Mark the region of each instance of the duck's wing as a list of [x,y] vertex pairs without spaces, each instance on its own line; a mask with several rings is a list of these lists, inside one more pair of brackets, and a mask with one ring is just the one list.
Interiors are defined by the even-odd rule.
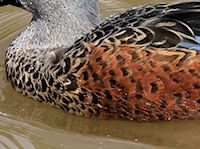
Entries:
[[200,116],[199,109],[200,111],[200,102],[199,98],[200,92],[200,58],[199,54],[200,18],[200,2],[189,2],[187,3],[150,5],[132,9],[106,20],[90,34],[76,42],[72,47],[68,49],[60,63],[62,67],[58,67],[56,72],[61,72],[67,69],[66,75],[59,73],[62,80],[70,80],[64,86],[69,92],[77,94],[81,102],[86,103],[90,107],[85,109],[85,115],[94,114],[105,116],[121,117],[140,120],[149,120],[181,118],[190,118]]
[[[142,42],[153,46],[163,48],[168,48],[172,47],[177,46],[188,48],[197,46],[197,50],[199,50],[198,45],[200,41],[200,25],[199,27],[200,21],[200,2],[184,2],[186,3],[169,4],[165,4],[149,5],[137,8],[133,8],[124,13],[122,13],[107,19],[96,29],[90,37],[95,41],[103,38],[111,37],[113,33],[118,32],[121,30],[127,30],[127,35],[133,35],[133,32],[130,33],[128,28],[135,27],[136,30],[138,29],[151,39],[150,41],[144,41]],[[152,34],[149,34],[149,30]],[[151,36],[153,35],[153,39]]]

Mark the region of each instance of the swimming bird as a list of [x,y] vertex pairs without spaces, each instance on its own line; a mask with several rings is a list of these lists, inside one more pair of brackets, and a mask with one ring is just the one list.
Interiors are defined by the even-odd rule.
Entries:
[[195,1],[174,3],[150,4],[132,8],[126,11],[107,18],[100,22],[98,10],[97,0],[14,0],[10,1],[6,0],[1,0],[0,5],[11,4],[25,9],[33,14],[33,19],[29,25],[11,44],[6,53],[5,61],[7,76],[16,90],[41,102],[46,102],[50,104],[66,111],[87,117],[112,118],[116,118],[143,121],[162,120],[185,119],[192,119],[200,117],[200,8],[200,2]]

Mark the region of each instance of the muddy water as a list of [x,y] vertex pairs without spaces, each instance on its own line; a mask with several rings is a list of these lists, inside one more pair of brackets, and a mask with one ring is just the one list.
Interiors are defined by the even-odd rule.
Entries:
[[[137,122],[114,120],[108,120],[88,119],[77,116],[71,115],[47,105],[36,102],[29,98],[21,95],[13,90],[10,84],[6,79],[4,61],[4,53],[11,40],[27,25],[31,18],[31,15],[24,11],[9,6],[7,7],[0,8],[0,149],[45,149],[108,149],[178,149],[197,149],[200,145],[200,120],[184,121],[162,122],[136,123]],[[158,0],[144,1],[146,0],[100,0],[100,5],[103,17],[122,11],[132,6],[136,6],[142,4],[156,2],[162,2]]]

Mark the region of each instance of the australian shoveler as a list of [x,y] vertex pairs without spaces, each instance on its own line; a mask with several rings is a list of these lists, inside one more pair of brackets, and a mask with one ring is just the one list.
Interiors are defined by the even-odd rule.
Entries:
[[200,2],[186,2],[167,4],[154,4],[137,7],[105,19],[104,21],[100,22],[97,3],[97,0],[21,0],[12,1],[6,0],[1,0],[0,5],[11,4],[25,9],[33,14],[33,19],[27,28],[15,39],[7,50],[5,62],[7,75],[13,86],[16,90],[41,102],[44,101],[69,112],[88,117],[113,118],[119,118],[142,121],[157,120],[186,119],[200,118]]

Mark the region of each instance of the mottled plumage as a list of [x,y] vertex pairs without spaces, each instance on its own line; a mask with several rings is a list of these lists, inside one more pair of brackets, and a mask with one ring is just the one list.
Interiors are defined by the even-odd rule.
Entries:
[[41,56],[37,56],[39,50],[33,48],[31,53],[27,54],[24,50],[13,48],[14,44],[7,50],[6,59],[6,68],[8,77],[16,89],[24,94],[34,98],[40,101],[45,101],[66,111],[89,117],[94,116],[104,118],[120,118],[143,121],[154,120],[188,119],[200,117],[200,56],[199,52],[200,48],[200,2],[187,2],[175,4],[162,4],[148,5],[134,8],[106,19],[95,29],[77,41],[70,47],[62,46],[59,48],[46,50]]

